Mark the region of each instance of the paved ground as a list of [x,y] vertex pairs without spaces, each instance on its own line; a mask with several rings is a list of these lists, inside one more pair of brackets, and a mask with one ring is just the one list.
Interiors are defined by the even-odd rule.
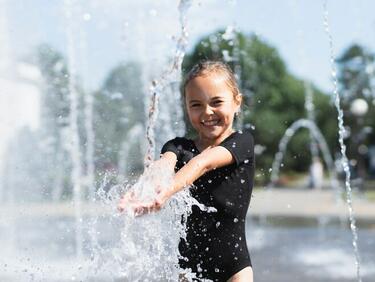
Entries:
[[[249,214],[253,216],[282,216],[305,217],[316,217],[320,216],[339,217],[346,217],[349,213],[348,206],[345,199],[341,200],[339,196],[329,190],[315,190],[292,188],[276,188],[272,189],[256,189],[254,190],[249,211]],[[370,202],[363,198],[354,195],[353,200],[353,208],[356,218],[367,220],[375,220],[375,202]]]
[[[331,190],[313,190],[298,188],[275,188],[271,189],[254,189],[249,211],[249,215],[254,217],[269,216],[294,217],[323,217],[321,216],[344,218],[348,217],[348,206],[344,200],[338,200],[336,195]],[[64,202],[62,203],[48,203],[26,204],[15,206],[4,205],[0,206],[0,222],[5,219],[4,216],[16,215],[20,217],[27,216],[74,216],[74,205],[70,202]],[[375,202],[371,202],[357,196],[353,198],[353,207],[356,218],[375,222]],[[116,212],[115,208],[102,207],[97,204],[82,204],[82,211],[83,215],[89,215],[101,213],[111,213]]]

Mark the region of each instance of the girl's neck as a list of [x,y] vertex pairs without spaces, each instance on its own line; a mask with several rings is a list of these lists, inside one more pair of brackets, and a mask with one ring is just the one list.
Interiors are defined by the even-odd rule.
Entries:
[[231,129],[225,132],[217,138],[216,139],[212,139],[206,138],[200,135],[195,141],[195,144],[198,150],[201,152],[210,147],[214,147],[218,145],[228,137],[235,131],[231,128]]

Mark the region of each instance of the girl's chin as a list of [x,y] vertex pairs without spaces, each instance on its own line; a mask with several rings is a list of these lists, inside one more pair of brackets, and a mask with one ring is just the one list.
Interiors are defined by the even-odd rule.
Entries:
[[225,131],[221,128],[217,126],[215,126],[211,128],[204,128],[201,132],[202,135],[208,138],[216,138],[223,134],[224,132]]

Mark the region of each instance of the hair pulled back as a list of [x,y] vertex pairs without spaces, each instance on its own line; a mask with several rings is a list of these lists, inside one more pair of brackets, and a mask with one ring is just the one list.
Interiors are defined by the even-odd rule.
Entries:
[[232,91],[234,98],[240,93],[236,80],[235,76],[233,72],[229,66],[225,63],[221,61],[205,60],[206,61],[201,61],[194,65],[191,70],[187,73],[183,82],[182,87],[183,96],[185,97],[185,91],[186,87],[190,81],[197,77],[205,76],[213,74],[224,75],[225,81],[228,86]]

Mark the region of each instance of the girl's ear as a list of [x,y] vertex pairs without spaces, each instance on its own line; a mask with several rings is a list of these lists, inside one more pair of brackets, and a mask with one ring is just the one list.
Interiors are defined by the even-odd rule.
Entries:
[[235,96],[235,100],[236,104],[241,105],[242,103],[243,96],[242,93],[239,93]]

